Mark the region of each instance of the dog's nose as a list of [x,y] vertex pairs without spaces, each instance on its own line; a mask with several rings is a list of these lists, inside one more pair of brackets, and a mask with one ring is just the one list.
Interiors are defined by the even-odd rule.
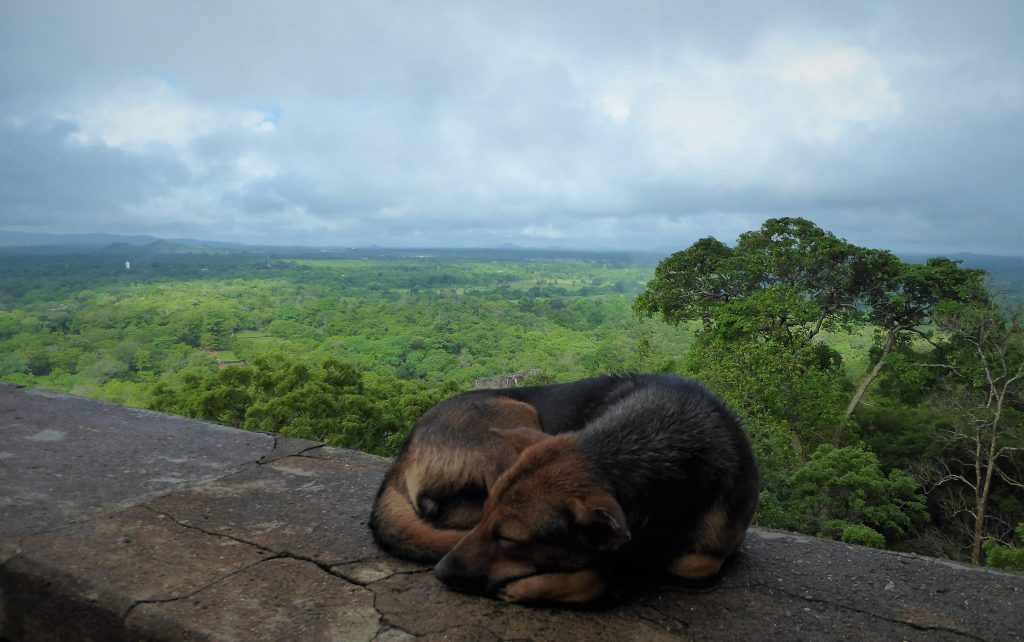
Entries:
[[463,562],[457,557],[449,553],[438,562],[434,569],[434,575],[452,589],[461,592],[478,594],[483,593],[486,586],[486,576],[476,576],[470,573]]

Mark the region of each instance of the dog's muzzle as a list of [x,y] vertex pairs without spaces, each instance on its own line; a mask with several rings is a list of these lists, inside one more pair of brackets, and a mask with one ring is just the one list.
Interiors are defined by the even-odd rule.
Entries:
[[460,592],[476,594],[481,594],[485,592],[487,585],[487,577],[470,574],[464,564],[456,557],[449,554],[443,557],[434,568],[434,575],[452,589]]

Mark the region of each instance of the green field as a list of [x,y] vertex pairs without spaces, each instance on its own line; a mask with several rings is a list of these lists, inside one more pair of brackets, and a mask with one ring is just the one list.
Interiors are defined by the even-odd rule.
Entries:
[[[568,380],[602,372],[673,367],[686,352],[691,333],[633,317],[630,303],[653,273],[654,260],[648,256],[645,264],[625,255],[597,255],[586,257],[509,257],[507,253],[431,256],[400,254],[383,258],[267,258],[247,255],[155,257],[135,260],[129,276],[115,259],[91,255],[36,257],[19,264],[7,256],[9,269],[4,275],[2,319],[9,329],[0,340],[0,379],[135,405],[145,405],[154,383],[190,366],[251,359],[269,351],[313,359],[329,356],[349,361],[368,371],[386,371],[402,379],[436,385],[449,380],[466,387],[477,378],[528,369],[541,369],[547,379]],[[637,353],[642,338],[650,349]]]

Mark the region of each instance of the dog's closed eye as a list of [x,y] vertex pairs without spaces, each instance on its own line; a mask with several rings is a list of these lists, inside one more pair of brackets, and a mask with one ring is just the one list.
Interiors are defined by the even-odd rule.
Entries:
[[496,527],[491,530],[491,538],[500,544],[508,545],[521,544],[525,543],[529,538],[520,536],[520,534],[511,532],[507,529],[503,531],[500,527]]

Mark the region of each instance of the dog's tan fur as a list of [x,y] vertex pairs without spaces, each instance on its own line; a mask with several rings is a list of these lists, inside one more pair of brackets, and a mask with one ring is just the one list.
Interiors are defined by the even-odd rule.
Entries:
[[479,521],[482,511],[483,496],[460,498],[443,507],[444,511],[436,516],[421,515],[424,498],[458,492],[467,488],[489,489],[504,470],[510,466],[522,450],[547,436],[541,430],[536,409],[532,406],[503,396],[476,397],[470,403],[457,396],[429,410],[417,423],[405,448],[396,460],[376,499],[371,523],[378,541],[386,548],[404,557],[426,561],[436,561],[455,545],[468,530]]

